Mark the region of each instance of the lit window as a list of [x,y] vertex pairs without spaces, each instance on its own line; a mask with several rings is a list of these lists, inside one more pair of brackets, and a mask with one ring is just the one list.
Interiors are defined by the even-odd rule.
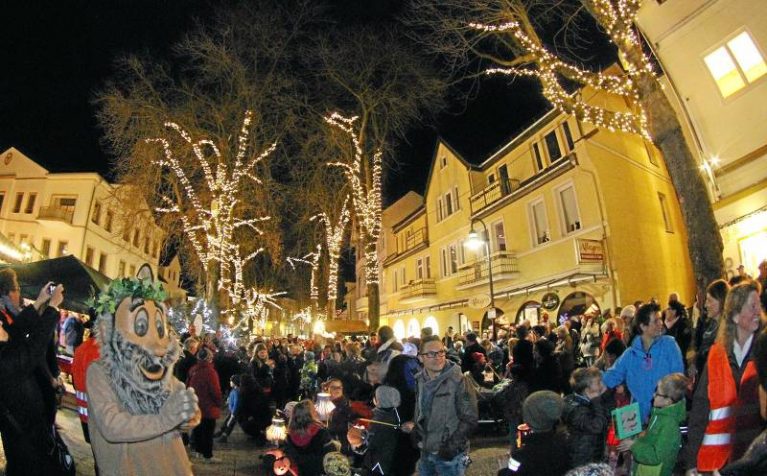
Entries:
[[398,319],[394,324],[393,329],[394,334],[397,339],[401,340],[405,338],[405,327],[404,323],[402,319]]
[[499,221],[492,225],[493,231],[493,247],[494,251],[506,251],[506,242],[503,222]]
[[726,98],[744,87],[749,83],[752,83],[767,73],[767,65],[753,40],[747,32],[742,32],[734,38],[707,55],[704,60],[722,95]]
[[430,315],[425,318],[424,323],[424,328],[429,327],[433,330],[432,331],[433,335],[439,335],[440,333],[439,325],[435,317]]
[[534,245],[539,245],[550,241],[550,233],[548,227],[545,206],[544,202],[540,200],[531,204],[530,209],[532,229],[534,238]]
[[578,210],[576,197],[574,188],[571,186],[566,186],[568,187],[559,190],[559,197],[565,231],[565,234],[573,232],[581,228],[581,223]]
[[411,318],[408,323],[407,330],[408,337],[416,337],[420,336],[421,326],[419,322],[416,318]]

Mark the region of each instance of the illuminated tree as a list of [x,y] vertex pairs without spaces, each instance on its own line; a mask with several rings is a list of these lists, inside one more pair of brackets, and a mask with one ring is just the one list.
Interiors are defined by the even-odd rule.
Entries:
[[[662,152],[679,199],[688,234],[688,247],[699,292],[711,281],[723,275],[722,242],[705,183],[690,147],[685,140],[680,123],[660,84],[635,30],[634,20],[642,2],[637,0],[480,0],[469,2],[458,0],[413,0],[411,13],[404,20],[416,29],[418,37],[454,67],[465,67],[470,64],[490,65],[485,70],[485,74],[501,74],[536,78],[542,86],[544,96],[559,110],[598,127],[638,134],[653,141]],[[554,17],[566,25],[575,23],[575,18],[583,8],[593,17],[617,49],[622,68],[619,72],[592,72],[569,61],[546,45],[539,34],[542,24]],[[625,107],[613,108],[588,104],[579,96],[569,92],[564,85],[568,82],[579,87],[588,87],[603,91],[623,99]]]

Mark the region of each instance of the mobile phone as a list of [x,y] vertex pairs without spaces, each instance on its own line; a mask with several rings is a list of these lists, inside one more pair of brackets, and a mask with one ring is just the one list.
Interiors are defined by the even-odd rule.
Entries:
[[49,285],[48,290],[48,294],[51,295],[53,294],[57,286],[58,285],[54,283],[54,284]]

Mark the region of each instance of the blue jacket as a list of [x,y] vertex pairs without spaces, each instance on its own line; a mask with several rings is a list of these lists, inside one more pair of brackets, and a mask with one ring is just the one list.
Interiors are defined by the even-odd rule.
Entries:
[[232,388],[227,399],[227,402],[230,413],[234,415],[236,413],[239,402],[239,388]]
[[625,383],[634,401],[638,402],[642,421],[646,422],[650,415],[654,391],[658,382],[667,375],[677,372],[684,373],[684,368],[681,352],[674,338],[669,336],[659,336],[651,345],[648,352],[644,351],[641,336],[636,336],[633,340],[631,345],[618,359],[613,366],[603,374],[603,381],[609,389]]

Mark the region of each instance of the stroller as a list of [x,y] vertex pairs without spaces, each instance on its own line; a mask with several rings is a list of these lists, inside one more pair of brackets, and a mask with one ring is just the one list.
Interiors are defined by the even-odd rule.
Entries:
[[[492,425],[498,429],[502,429],[506,427],[502,409],[497,403],[496,394],[493,385],[502,379],[497,374],[489,364],[482,373],[472,372],[465,372],[466,381],[475,391],[477,396],[479,416],[478,423],[481,425]],[[482,375],[482,383],[477,381]]]

